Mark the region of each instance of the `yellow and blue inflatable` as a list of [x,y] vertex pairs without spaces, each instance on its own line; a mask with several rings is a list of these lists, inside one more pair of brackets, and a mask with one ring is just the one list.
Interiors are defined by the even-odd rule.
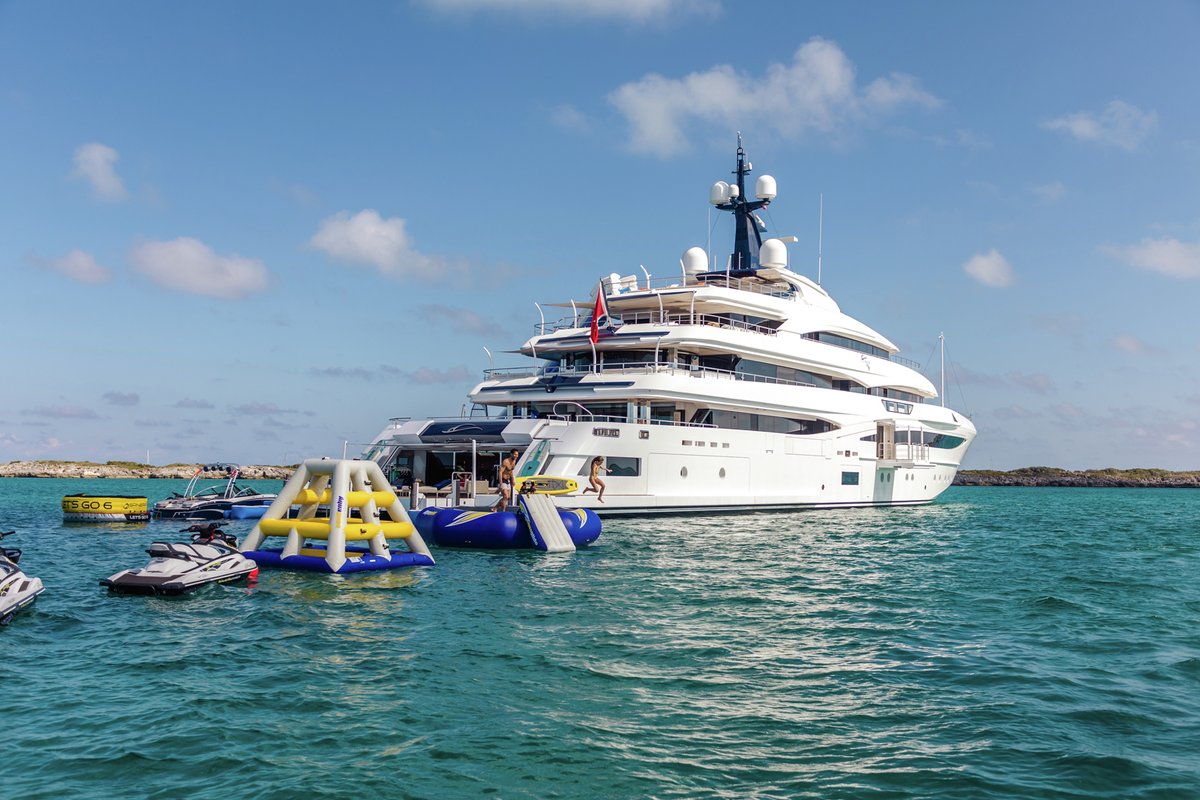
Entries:
[[[535,545],[525,518],[516,512],[484,511],[464,508],[438,508],[428,507],[413,515],[413,523],[419,533],[437,546],[491,549],[534,549]],[[601,521],[595,513],[586,509],[558,509],[559,515],[571,539],[578,548],[595,542],[601,532]]]
[[[336,573],[345,573],[415,566],[432,566],[434,561],[426,545],[377,464],[371,461],[310,459],[301,464],[242,544],[243,553],[263,567]],[[271,537],[284,540],[282,548],[265,548],[263,543]],[[405,549],[391,549],[388,540],[401,540]],[[293,506],[297,507],[294,517],[291,512]]]

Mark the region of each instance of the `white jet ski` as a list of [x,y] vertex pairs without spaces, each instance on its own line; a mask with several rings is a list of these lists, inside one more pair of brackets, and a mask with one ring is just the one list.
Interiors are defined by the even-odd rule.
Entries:
[[[38,578],[25,575],[18,565],[21,555],[21,549],[0,547],[0,626],[7,625],[16,613],[33,603],[44,590],[43,582]],[[0,532],[0,540],[15,532]]]
[[190,543],[154,542],[146,551],[152,558],[145,568],[122,571],[99,582],[113,592],[123,594],[156,595],[176,595],[197,589],[212,583],[224,583],[258,575],[257,564],[240,553],[235,537],[219,529],[224,523],[210,523],[206,525],[194,525],[182,531],[193,533]]

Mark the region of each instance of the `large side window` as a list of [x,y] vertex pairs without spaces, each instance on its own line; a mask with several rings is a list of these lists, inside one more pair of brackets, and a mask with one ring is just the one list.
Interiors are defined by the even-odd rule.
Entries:
[[842,471],[842,485],[859,485],[859,473],[855,471]]
[[[608,456],[605,459],[605,466],[608,470],[607,474],[601,471],[601,477],[607,476],[618,477],[635,477],[640,475],[640,465],[641,459],[632,457]],[[592,458],[587,458],[578,474],[584,476],[590,475]]]

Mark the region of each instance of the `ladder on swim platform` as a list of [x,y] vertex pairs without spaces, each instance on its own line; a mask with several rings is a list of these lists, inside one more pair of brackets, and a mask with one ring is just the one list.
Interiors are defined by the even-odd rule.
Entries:
[[520,494],[518,498],[518,503],[530,530],[531,537],[536,548],[551,553],[576,551],[576,548],[565,526],[551,497],[546,494]]

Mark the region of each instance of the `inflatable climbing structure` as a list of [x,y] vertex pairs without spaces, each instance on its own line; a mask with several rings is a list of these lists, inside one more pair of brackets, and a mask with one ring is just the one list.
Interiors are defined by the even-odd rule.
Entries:
[[[410,566],[431,566],[435,563],[428,548],[378,465],[373,461],[310,459],[301,464],[242,544],[243,553],[263,567],[338,573],[388,569]],[[284,539],[280,549],[260,549],[269,536]],[[390,549],[389,540],[401,540],[405,549]]]

